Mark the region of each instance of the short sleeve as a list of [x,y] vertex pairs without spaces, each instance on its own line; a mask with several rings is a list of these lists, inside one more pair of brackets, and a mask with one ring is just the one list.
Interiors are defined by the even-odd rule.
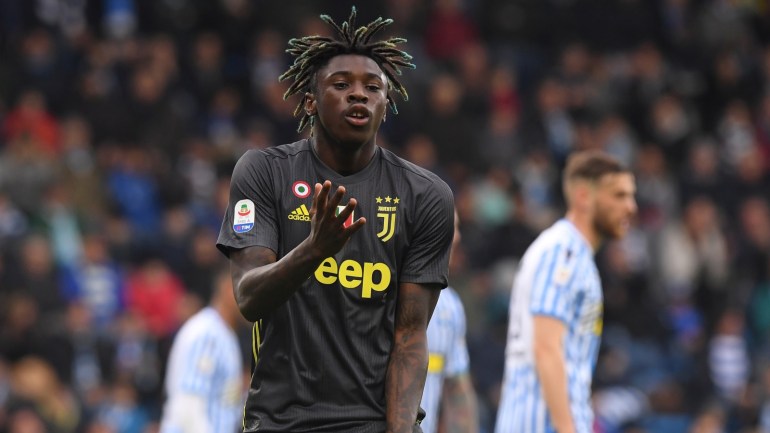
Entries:
[[579,258],[573,245],[556,244],[551,248],[545,249],[539,260],[535,274],[530,300],[530,310],[532,314],[550,316],[569,324],[571,307],[575,296],[573,288],[575,279],[575,274],[578,270]]
[[441,296],[448,296],[451,300],[451,314],[453,330],[453,342],[447,355],[446,374],[449,378],[461,375],[469,370],[469,358],[466,340],[466,319],[464,309],[459,297],[452,289],[448,289],[442,292]]
[[234,168],[230,185],[229,201],[222,224],[216,246],[229,258],[230,250],[243,248],[251,246],[261,246],[269,248],[274,251],[278,251],[278,224],[276,216],[276,205],[271,171],[268,159],[264,152],[251,150],[241,157]]
[[214,387],[214,377],[218,368],[216,355],[220,350],[215,337],[209,333],[195,340],[190,346],[184,364],[184,372],[180,376],[182,379],[180,385],[182,391],[193,394],[204,395],[210,395]]
[[438,284],[445,288],[448,283],[448,269],[449,255],[454,232],[454,202],[452,192],[446,184],[436,177],[429,190],[418,196],[419,202],[416,207],[415,225],[410,231],[413,237],[406,253],[399,282],[406,282],[424,284]]

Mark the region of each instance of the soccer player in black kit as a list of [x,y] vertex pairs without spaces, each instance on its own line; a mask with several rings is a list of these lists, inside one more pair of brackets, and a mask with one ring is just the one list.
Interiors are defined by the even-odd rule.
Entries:
[[380,18],[356,29],[355,8],[347,21],[339,25],[326,16],[320,17],[335,29],[335,38],[313,36],[290,40],[288,52],[296,57],[292,67],[279,78],[294,80],[285,96],[303,95],[295,114],[301,114],[300,129],[310,124],[311,138],[244,154],[235,167],[231,182],[230,201],[216,245],[230,258],[236,300],[243,315],[254,323],[255,366],[244,412],[244,432],[413,432],[427,369],[426,328],[441,289],[447,286],[448,258],[453,235],[453,197],[450,188],[435,175],[400,158],[376,144],[376,134],[389,106],[395,112],[392,92],[408,96],[397,78],[401,67],[412,67],[409,55],[395,48],[404,39],[372,40],[373,35],[393,21]]

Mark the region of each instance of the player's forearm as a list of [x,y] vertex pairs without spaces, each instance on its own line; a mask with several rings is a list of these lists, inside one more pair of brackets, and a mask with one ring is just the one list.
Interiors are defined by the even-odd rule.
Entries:
[[307,242],[303,242],[279,260],[238,273],[234,264],[234,289],[237,303],[242,314],[247,320],[256,321],[288,300],[311,275],[324,258],[310,249]]
[[389,362],[386,378],[386,411],[387,433],[411,433],[414,426],[427,372],[428,356],[426,329],[395,330],[394,343]]
[[458,376],[445,379],[442,400],[442,411],[443,423],[446,427],[446,433],[478,433],[478,415],[477,404],[474,390],[469,375],[466,373]]
[[553,344],[546,344],[535,342],[535,365],[544,398],[553,423],[558,433],[575,433],[575,428],[570,409],[568,392],[566,367],[561,347]]
[[444,389],[442,405],[442,411],[443,420],[447,433],[478,433],[478,415],[475,394],[468,374],[463,374],[453,378],[447,378],[444,383]]

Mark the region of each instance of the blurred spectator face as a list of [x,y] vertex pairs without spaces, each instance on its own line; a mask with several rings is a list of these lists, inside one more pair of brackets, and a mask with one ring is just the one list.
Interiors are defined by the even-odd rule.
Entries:
[[727,335],[740,336],[743,331],[745,320],[745,318],[742,312],[736,310],[732,310],[727,312],[722,316],[717,325],[717,333],[723,335]]
[[709,199],[704,197],[700,197],[695,199],[688,204],[684,212],[684,222],[691,236],[697,239],[707,234],[707,232],[716,227],[717,223],[717,218],[716,209],[713,202]]
[[431,85],[429,99],[430,108],[432,112],[441,115],[447,115],[456,113],[458,111],[462,97],[462,87],[456,78],[448,74],[443,74],[434,79]]
[[666,171],[665,162],[665,158],[661,150],[656,146],[647,146],[641,150],[638,156],[637,163],[637,170],[640,176],[652,176],[665,175]]
[[657,79],[662,72],[663,68],[663,62],[660,52],[651,44],[645,44],[636,51],[633,56],[632,65],[634,72],[640,79],[646,80]]
[[216,263],[220,258],[219,253],[215,246],[217,235],[210,230],[206,229],[199,229],[194,233],[192,238],[191,253],[192,259],[195,264],[199,266],[210,266]]
[[756,197],[746,200],[742,205],[740,211],[740,218],[743,231],[750,241],[756,245],[770,247],[770,209],[767,202],[762,198]]
[[723,433],[725,430],[724,415],[718,410],[709,410],[696,418],[689,432],[692,433]]
[[588,74],[590,63],[590,58],[589,53],[585,46],[581,44],[574,44],[567,47],[562,54],[561,62],[562,72],[567,78],[574,78],[583,77]]
[[690,132],[691,128],[689,120],[681,103],[678,98],[670,95],[664,95],[657,99],[653,105],[651,114],[653,127],[657,136],[661,139],[669,142],[678,140],[683,138]]
[[709,142],[704,141],[692,147],[689,156],[689,165],[696,178],[703,179],[710,179],[716,176],[719,162],[718,152],[716,146]]
[[109,258],[107,248],[106,241],[102,236],[95,234],[89,234],[84,237],[83,242],[83,252],[85,260],[89,263],[100,264],[108,262]]
[[57,394],[59,386],[59,382],[53,369],[47,362],[39,358],[33,357],[28,357],[19,361],[12,370],[12,382],[14,393],[35,402],[44,402],[52,396]]
[[30,409],[23,409],[10,415],[8,423],[9,428],[8,433],[48,433],[49,431],[44,422],[37,413]]
[[232,117],[236,115],[240,108],[240,97],[233,89],[225,88],[216,92],[212,104],[212,113],[219,116]]
[[73,302],[68,306],[66,318],[66,324],[69,331],[73,334],[89,334],[91,330],[92,316],[88,307],[84,304],[77,302]]
[[24,334],[33,327],[37,320],[38,316],[38,311],[37,304],[31,299],[25,296],[14,296],[8,300],[3,312],[5,316],[4,326],[6,330],[18,334]]
[[203,70],[218,69],[221,67],[222,57],[222,43],[220,37],[213,33],[206,33],[199,36],[195,42],[193,56],[194,65],[199,69]]
[[459,66],[460,70],[460,74],[466,86],[471,86],[473,87],[487,83],[488,53],[486,47],[482,44],[478,43],[469,43],[464,46],[461,53],[458,57]]
[[37,91],[28,91],[21,95],[18,104],[18,110],[23,116],[32,118],[43,115],[46,111],[45,100],[42,94]]
[[170,77],[176,75],[177,71],[177,51],[173,41],[170,37],[164,36],[159,36],[152,39],[147,47],[150,60],[153,69],[159,74],[163,76]]
[[405,158],[415,164],[424,168],[432,167],[436,164],[437,158],[435,145],[428,136],[419,134],[411,137],[407,142],[405,146]]
[[726,52],[717,57],[715,61],[715,74],[719,83],[726,85],[732,85],[738,82],[741,77],[741,69],[736,56],[732,53]]
[[39,29],[29,34],[22,42],[22,51],[26,66],[34,71],[41,69],[47,68],[54,59],[55,54],[50,36],[46,31]]
[[565,88],[555,80],[551,79],[547,79],[539,87],[537,96],[538,106],[541,112],[548,113],[558,111],[562,111],[566,108],[567,98],[567,94]]
[[753,183],[761,181],[765,174],[765,166],[764,161],[760,152],[755,146],[749,149],[739,158],[737,168],[738,172],[738,176],[744,183]]
[[291,119],[293,116],[294,105],[283,99],[283,96],[289,85],[284,82],[273,81],[265,86],[264,90],[262,93],[262,100],[271,112],[285,119]]
[[166,84],[150,67],[143,67],[137,69],[134,73],[132,80],[132,89],[133,95],[136,101],[149,104],[156,102],[161,98]]
[[50,272],[53,268],[53,260],[51,248],[49,242],[45,237],[37,235],[28,238],[22,247],[21,256],[23,270],[30,275],[44,275]]
[[180,239],[188,236],[192,227],[192,217],[187,209],[181,206],[176,206],[165,211],[163,216],[164,218],[163,224],[165,234],[171,238],[176,239]]
[[61,135],[62,145],[65,150],[70,150],[88,147],[91,141],[91,131],[89,123],[85,118],[78,116],[74,116],[68,118],[61,123]]

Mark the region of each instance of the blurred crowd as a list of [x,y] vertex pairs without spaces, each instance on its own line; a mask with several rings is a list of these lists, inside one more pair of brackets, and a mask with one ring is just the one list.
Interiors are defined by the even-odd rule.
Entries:
[[[594,383],[598,433],[770,433],[770,12],[768,0],[378,0],[359,3],[359,24],[383,15],[396,20],[386,31],[409,39],[406,48],[419,66],[402,77],[411,97],[383,126],[377,143],[442,176],[454,190],[463,234],[461,251],[452,263],[451,283],[463,299],[467,313],[472,375],[481,407],[481,432],[491,432],[502,379],[508,300],[519,257],[535,236],[563,213],[559,174],[568,153],[577,149],[602,148],[634,169],[640,213],[628,238],[608,244],[597,254],[605,291],[604,337]],[[298,140],[292,102],[281,99],[287,85],[276,80],[290,63],[284,52],[289,37],[330,32],[317,16],[324,12],[341,21],[348,14],[351,2],[282,0],[8,0],[0,2],[0,433],[143,433],[155,431],[160,413],[165,362],[172,339],[180,324],[209,300],[214,274],[226,264],[214,246],[227,200],[230,171],[242,152]],[[242,330],[244,347],[250,347],[249,330]]]

